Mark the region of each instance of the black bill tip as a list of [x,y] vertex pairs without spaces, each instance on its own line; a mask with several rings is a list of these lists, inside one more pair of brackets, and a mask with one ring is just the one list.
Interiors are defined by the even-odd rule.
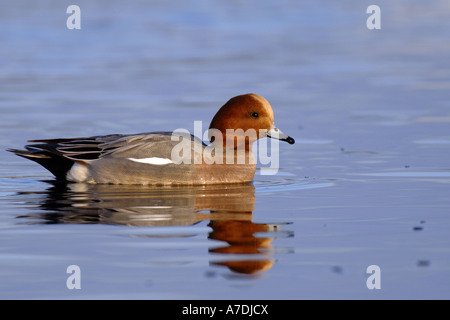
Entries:
[[290,144],[294,144],[295,142],[295,141],[292,137],[288,137],[282,140],[285,141],[289,143]]

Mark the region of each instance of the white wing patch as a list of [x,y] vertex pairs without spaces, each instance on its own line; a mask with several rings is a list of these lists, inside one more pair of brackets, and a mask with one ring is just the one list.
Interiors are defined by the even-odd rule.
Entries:
[[151,157],[149,158],[144,158],[140,159],[134,158],[128,158],[128,160],[141,163],[153,165],[166,165],[171,163],[175,163],[173,161],[167,158]]

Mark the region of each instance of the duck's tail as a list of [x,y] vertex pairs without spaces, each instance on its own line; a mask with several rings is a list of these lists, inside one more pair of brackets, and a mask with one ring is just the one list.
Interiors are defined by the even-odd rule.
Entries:
[[63,156],[59,154],[51,152],[48,148],[43,148],[38,145],[25,145],[26,150],[14,149],[7,149],[7,151],[12,152],[19,156],[36,162],[45,168],[49,171],[55,176],[57,180],[66,180],[66,175],[73,165],[74,161]]

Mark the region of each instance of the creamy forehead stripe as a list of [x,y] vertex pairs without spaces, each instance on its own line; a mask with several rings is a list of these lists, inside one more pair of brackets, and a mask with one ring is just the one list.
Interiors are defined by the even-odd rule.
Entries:
[[151,157],[149,158],[144,158],[140,159],[134,158],[129,158],[127,159],[136,162],[154,165],[164,165],[168,164],[173,163],[173,161],[167,158]]

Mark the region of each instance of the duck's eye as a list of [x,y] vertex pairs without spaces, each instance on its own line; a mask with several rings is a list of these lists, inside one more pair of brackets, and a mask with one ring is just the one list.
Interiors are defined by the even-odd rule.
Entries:
[[259,116],[260,115],[256,112],[251,112],[250,115],[254,118],[258,118]]

